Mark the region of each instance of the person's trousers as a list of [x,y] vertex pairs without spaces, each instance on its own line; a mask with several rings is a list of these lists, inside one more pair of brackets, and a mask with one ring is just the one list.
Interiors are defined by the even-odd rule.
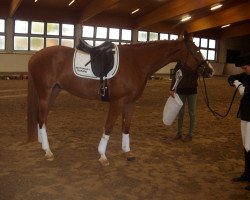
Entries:
[[178,119],[178,134],[182,134],[183,124],[184,116],[185,106],[187,101],[188,107],[189,116],[190,120],[189,131],[189,135],[192,136],[194,127],[195,127],[196,121],[196,108],[197,94],[187,95],[182,95],[178,94],[183,103],[183,105],[180,111],[179,110]]
[[250,179],[250,150],[249,152],[250,148],[250,122],[242,120],[241,121],[241,128],[242,140],[244,148],[244,153],[245,157],[244,155],[245,161],[245,169],[243,175],[244,176],[249,177]]
[[241,128],[242,140],[244,148],[246,151],[247,153],[250,149],[250,122],[242,120],[241,121]]

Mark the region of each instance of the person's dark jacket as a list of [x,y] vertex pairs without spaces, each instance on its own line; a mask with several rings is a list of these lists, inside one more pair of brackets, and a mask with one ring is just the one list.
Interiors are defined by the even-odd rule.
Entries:
[[[198,84],[197,82],[198,78],[198,74],[195,72],[191,71],[191,70],[184,67],[182,69],[181,67],[182,74],[183,76],[180,82],[177,87],[176,93],[179,94],[184,95],[188,95],[197,94],[197,88]],[[172,88],[175,82],[175,74],[174,77],[172,80],[171,86],[170,90],[172,90]],[[175,71],[179,70],[177,69],[179,68],[175,68]]]
[[230,85],[236,80],[237,80],[242,83],[242,84],[245,88],[243,96],[241,100],[240,106],[239,109],[237,116],[238,116],[242,119],[240,120],[249,121],[250,121],[250,75],[248,75],[245,73],[240,73],[242,74],[233,75],[229,76],[228,81]]

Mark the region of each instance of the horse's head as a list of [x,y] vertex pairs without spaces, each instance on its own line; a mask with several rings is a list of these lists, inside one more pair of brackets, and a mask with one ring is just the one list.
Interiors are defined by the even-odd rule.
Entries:
[[211,64],[207,61],[205,59],[201,52],[200,52],[198,48],[194,43],[191,36],[189,34],[185,33],[184,34],[184,44],[185,48],[184,55],[183,55],[185,58],[183,65],[193,70],[193,71],[197,71],[199,75],[201,75],[206,78],[211,77],[214,75],[214,70]]

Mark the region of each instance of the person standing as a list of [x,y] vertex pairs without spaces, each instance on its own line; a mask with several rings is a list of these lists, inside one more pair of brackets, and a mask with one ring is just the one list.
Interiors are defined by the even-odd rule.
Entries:
[[[241,120],[240,124],[241,126],[241,131],[242,139],[244,150],[245,168],[243,173],[238,177],[232,179],[233,182],[250,182],[250,53],[248,53],[238,57],[236,64],[235,63],[236,67],[240,67],[243,71],[243,73],[238,74],[229,76],[228,81],[231,86],[235,86],[238,90],[240,94],[242,97],[237,115]],[[250,191],[250,185],[245,188]]]
[[[172,90],[176,80],[174,75],[173,77],[170,90],[170,94],[173,98],[175,92],[178,94],[183,103],[183,105],[178,115],[178,129],[176,137],[173,139],[182,139],[182,140],[187,142],[192,140],[193,135],[193,131],[195,127],[196,121],[196,110],[197,94],[197,90],[198,82],[197,84],[198,76],[198,72],[194,72],[184,66],[184,67],[181,68],[182,74],[182,78],[177,87],[176,91]],[[185,106],[185,105],[187,101],[190,121],[189,130],[188,134],[184,137],[183,136],[183,125]],[[174,72],[175,72],[180,69],[180,65],[178,62],[175,67]]]

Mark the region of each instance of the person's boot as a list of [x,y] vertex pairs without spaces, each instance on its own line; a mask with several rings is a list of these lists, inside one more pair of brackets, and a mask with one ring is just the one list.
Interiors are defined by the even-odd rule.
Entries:
[[186,135],[183,139],[184,142],[188,142],[192,141],[192,136],[190,135]]
[[249,185],[245,187],[245,189],[250,191],[250,185]]
[[242,175],[238,177],[232,179],[233,182],[250,182],[250,151],[248,152],[247,153],[245,149],[244,153],[245,157],[244,155],[245,159],[245,169]]
[[177,133],[175,137],[174,136],[173,140],[181,140],[183,138],[182,135],[183,134]]

